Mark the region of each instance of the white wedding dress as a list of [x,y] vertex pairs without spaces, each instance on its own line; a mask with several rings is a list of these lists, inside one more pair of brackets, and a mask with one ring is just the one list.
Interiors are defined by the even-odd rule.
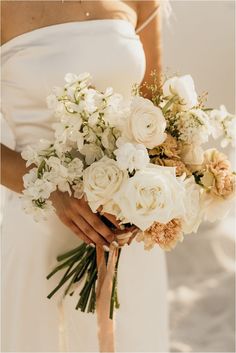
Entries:
[[[132,84],[141,82],[145,71],[145,57],[141,41],[132,24],[124,20],[112,19],[65,23],[44,27],[18,36],[2,46],[2,115],[4,119],[2,134],[3,143],[8,144],[17,151],[21,151],[26,145],[35,143],[41,138],[52,138],[51,125],[53,118],[46,105],[46,98],[53,86],[63,85],[65,72],[77,73],[90,72],[93,77],[93,85],[102,90],[109,86],[126,97],[130,96]],[[58,277],[46,281],[46,276],[56,263],[56,256],[78,245],[80,240],[54,216],[42,223],[35,223],[30,215],[24,214],[18,194],[5,189],[5,197],[2,220],[2,351],[31,352],[55,352],[59,350],[59,312],[58,307],[59,295],[49,300],[47,296],[57,283]],[[119,297],[121,305],[116,315],[116,350],[123,352],[168,352],[168,325],[166,268],[164,253],[157,247],[149,252],[144,252],[142,244],[133,241],[132,245],[123,249],[119,269]],[[75,311],[76,297],[69,297],[64,302],[65,322],[65,335],[69,352],[98,352],[96,321],[96,315]]]

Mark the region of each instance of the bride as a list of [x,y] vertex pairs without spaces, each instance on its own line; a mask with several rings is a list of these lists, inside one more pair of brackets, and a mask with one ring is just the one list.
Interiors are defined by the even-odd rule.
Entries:
[[[2,1],[2,94],[3,138],[1,150],[2,162],[2,172],[1,181],[4,186],[5,198],[2,219],[2,351],[34,352],[59,351],[60,324],[59,295],[49,301],[46,297],[59,281],[57,277],[47,281],[46,276],[55,264],[56,256],[76,246],[82,241],[106,248],[116,237],[90,209],[85,200],[72,199],[65,193],[55,192],[52,199],[56,212],[50,220],[37,224],[23,212],[19,196],[23,188],[22,176],[27,172],[20,153],[25,146],[36,142],[41,138],[52,138],[51,125],[53,118],[45,103],[45,99],[54,85],[62,86],[65,73],[70,72],[78,73],[89,72],[93,78],[93,85],[101,91],[110,85],[117,92],[129,98],[133,83],[150,82],[149,72],[155,68],[160,75],[161,69],[160,23],[160,1],[62,1]],[[141,244],[135,242],[123,249],[119,272],[119,293],[121,306],[116,315],[116,341],[117,351],[142,352],[168,352],[168,324],[166,266],[163,252],[157,248],[148,253],[144,252]],[[74,310],[76,297],[68,297],[64,303],[64,331],[68,352],[98,352],[95,315]]]

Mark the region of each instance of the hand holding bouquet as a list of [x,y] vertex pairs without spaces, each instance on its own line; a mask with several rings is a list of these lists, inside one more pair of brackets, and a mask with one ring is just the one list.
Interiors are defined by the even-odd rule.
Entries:
[[[93,213],[113,215],[122,227],[135,226],[138,230],[135,240],[144,242],[145,250],[157,245],[166,250],[170,250],[189,233],[196,232],[201,222],[206,219],[212,221],[225,215],[231,206],[235,190],[235,176],[225,155],[215,149],[204,150],[203,146],[211,136],[215,138],[222,137],[222,146],[229,144],[235,145],[236,118],[223,107],[219,110],[205,108],[202,101],[198,99],[191,76],[174,77],[166,80],[161,87],[155,84],[151,85],[152,99],[148,100],[140,95],[140,87],[136,87],[131,98],[127,100],[109,88],[101,92],[91,86],[92,81],[88,72],[80,75],[67,74],[65,87],[56,87],[47,99],[48,105],[55,113],[54,141],[41,140],[36,148],[29,147],[21,154],[27,161],[27,165],[35,165],[24,178],[25,189],[24,194],[25,209],[38,220],[47,216],[54,209],[49,197],[56,189],[80,199],[85,197]],[[114,306],[119,307],[117,295],[117,271],[121,248],[135,235],[130,232],[121,232],[116,238],[116,242],[111,247],[110,256],[97,248],[97,259],[95,248],[85,243],[69,252],[58,257],[59,264],[48,278],[58,271],[64,269],[65,273],[58,285],[49,296],[50,297],[62,286],[67,285],[64,294],[73,295],[78,284],[83,283],[77,307],[83,311],[94,312],[96,305],[96,292],[100,291],[102,283],[97,283],[101,268],[113,266],[113,272],[109,316],[113,317]],[[100,257],[104,258],[103,264]]]

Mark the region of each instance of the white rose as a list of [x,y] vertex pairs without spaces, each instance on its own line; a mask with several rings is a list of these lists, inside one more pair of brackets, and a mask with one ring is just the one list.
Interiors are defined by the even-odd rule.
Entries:
[[181,156],[184,163],[188,165],[200,165],[203,163],[204,157],[204,151],[200,145],[196,144],[183,144],[181,148]]
[[147,150],[144,146],[140,144],[124,143],[124,144],[120,146],[117,150],[114,151],[118,165],[121,170],[127,170],[132,173],[135,170],[143,169],[148,165],[149,161],[149,156]]
[[109,201],[112,197],[119,189],[124,180],[127,178],[127,174],[119,169],[117,162],[105,156],[97,162],[95,162],[86,169],[85,169],[83,174],[84,190],[85,193],[90,206],[93,212],[96,212],[97,208],[102,205]]
[[179,109],[183,111],[187,111],[198,104],[197,92],[196,94],[193,78],[189,75],[185,75],[183,76],[177,77],[173,77],[169,79],[164,83],[163,88],[163,94],[171,99],[172,97],[177,96],[179,100]]
[[148,148],[153,148],[163,143],[166,138],[165,130],[166,128],[166,121],[163,115],[161,110],[157,107],[149,100],[142,97],[133,97],[131,101],[130,112],[125,122],[123,129],[123,135],[127,138],[129,142],[142,144]]
[[187,234],[192,233],[192,232],[196,233],[200,224],[202,220],[202,211],[201,192],[201,188],[200,186],[196,184],[194,177],[189,177],[191,178],[187,178],[184,182],[185,188],[185,192],[183,200],[184,200],[185,209],[185,213],[183,218],[182,219],[182,228],[184,233]]
[[135,225],[144,231],[150,227],[153,223],[155,221],[162,223],[167,223],[174,218],[178,218],[184,214],[184,205],[182,200],[184,196],[185,191],[182,180],[176,178],[175,173],[175,168],[167,167],[155,166],[136,172],[134,176],[125,181],[120,190],[114,195],[113,199],[120,209],[125,218],[125,222],[129,222]]

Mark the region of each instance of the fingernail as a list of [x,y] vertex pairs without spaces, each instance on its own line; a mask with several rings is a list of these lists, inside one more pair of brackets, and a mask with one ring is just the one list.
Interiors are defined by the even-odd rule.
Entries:
[[123,230],[125,229],[125,226],[124,225],[120,225],[120,229]]
[[103,249],[108,252],[110,251],[109,247],[107,245],[103,245]]
[[117,241],[113,241],[111,244],[115,246],[115,247],[119,247],[119,245]]
[[97,247],[92,243],[89,243],[89,246],[93,248]]

